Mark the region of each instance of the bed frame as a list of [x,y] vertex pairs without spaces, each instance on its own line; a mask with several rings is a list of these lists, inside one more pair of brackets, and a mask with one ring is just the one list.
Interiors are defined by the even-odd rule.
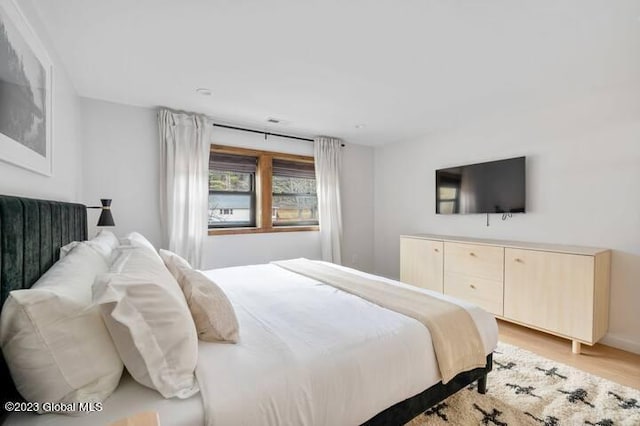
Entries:
[[[6,196],[0,195],[0,307],[10,292],[17,289],[28,289],[58,260],[60,248],[72,241],[82,241],[87,239],[87,221],[86,206],[79,204]],[[487,356],[487,366],[459,374],[446,384],[439,383],[415,396],[391,406],[366,422],[366,426],[391,425],[401,425],[409,421],[439,402],[474,382],[478,381],[477,391],[485,394],[487,373],[492,370],[492,354]],[[0,352],[0,397],[2,404],[0,415],[0,425],[7,414],[4,410],[4,402],[9,401],[21,401],[22,399],[16,389],[3,357]]]
[[450,381],[446,384],[440,382],[435,385],[416,395],[396,404],[381,412],[363,424],[367,426],[376,426],[403,425],[424,412],[433,406],[466,387],[477,381],[477,391],[481,394],[486,394],[487,375],[492,369],[492,354],[487,355],[487,362],[485,368],[479,368],[461,373],[457,375]]

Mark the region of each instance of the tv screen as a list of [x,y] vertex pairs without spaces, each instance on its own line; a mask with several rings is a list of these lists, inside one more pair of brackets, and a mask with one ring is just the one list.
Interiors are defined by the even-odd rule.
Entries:
[[525,203],[525,157],[508,159],[436,170],[436,214],[514,213],[522,213],[526,212]]

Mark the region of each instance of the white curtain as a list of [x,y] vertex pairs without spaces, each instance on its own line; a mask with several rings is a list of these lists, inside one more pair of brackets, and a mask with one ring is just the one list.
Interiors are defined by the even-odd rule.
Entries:
[[213,124],[204,116],[189,114],[162,109],[158,114],[160,145],[160,199],[161,217],[165,247],[188,260],[196,268],[201,268],[202,249],[203,241],[207,231],[208,209],[208,171],[210,144],[210,136]]
[[318,205],[322,258],[326,261],[341,264],[342,223],[341,206],[340,185],[341,151],[342,140],[336,138],[318,137],[314,142],[315,167],[318,201]]

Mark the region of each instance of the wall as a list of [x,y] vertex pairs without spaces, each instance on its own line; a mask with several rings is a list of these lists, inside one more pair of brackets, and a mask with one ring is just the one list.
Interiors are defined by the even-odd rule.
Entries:
[[344,265],[370,272],[374,271],[374,188],[373,184],[374,174],[374,150],[370,147],[352,144],[348,144],[343,148],[342,187],[341,193],[343,208],[343,233],[342,260]]
[[[85,139],[83,201],[90,205],[97,205],[100,198],[112,198],[114,218],[116,222],[115,232],[120,235],[135,230],[147,236],[154,245],[160,246],[162,238],[158,208],[159,145],[155,110],[81,98],[83,117],[83,135]],[[344,223],[344,264],[371,271],[373,263],[373,148],[348,144],[344,149],[343,219]],[[299,257],[320,258],[319,232],[288,232],[284,233],[208,236],[205,241],[203,267],[211,268],[267,262],[271,260]],[[265,141],[262,135],[215,128],[213,143],[218,144],[284,152],[303,155],[313,155],[313,144],[273,137]],[[96,223],[99,212],[89,211],[90,224]],[[91,227],[89,233],[95,233],[95,227]]]
[[[116,225],[114,231],[120,236],[132,231],[138,231],[147,237],[154,245],[159,246],[162,238],[160,225],[159,204],[159,157],[157,124],[155,110],[81,98],[80,103],[83,116],[83,135],[85,142],[83,162],[84,170],[83,203],[92,206],[100,205],[100,198],[109,198],[113,200],[112,211]],[[94,235],[100,210],[88,210],[89,235]]]
[[[600,92],[575,103],[544,108],[537,111],[517,111],[490,117],[485,116],[450,131],[444,131],[412,141],[379,147],[375,151],[375,272],[392,277],[399,277],[399,234],[424,232],[466,236],[606,247],[613,249],[610,321],[610,328],[605,343],[640,353],[640,315],[636,314],[640,293],[640,192],[637,187],[640,182],[640,90]],[[485,215],[464,215],[452,216],[435,214],[435,170],[440,168],[523,155],[527,156],[527,212],[502,222],[498,215],[491,215],[491,226],[485,227]]]
[[0,161],[0,194],[13,195],[69,201],[77,201],[80,197],[82,185],[81,172],[82,141],[79,128],[79,118],[78,99],[74,88],[68,79],[67,74],[49,40],[47,33],[30,1],[19,1],[18,4],[30,24],[39,37],[48,52],[53,64],[53,148],[53,176],[49,177]]

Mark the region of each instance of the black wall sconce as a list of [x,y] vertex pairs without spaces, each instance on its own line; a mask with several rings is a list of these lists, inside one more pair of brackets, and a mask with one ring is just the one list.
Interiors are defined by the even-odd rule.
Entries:
[[111,211],[111,207],[112,199],[100,199],[102,206],[90,206],[87,208],[94,209],[102,209],[97,225],[99,227],[105,227],[116,226]]

